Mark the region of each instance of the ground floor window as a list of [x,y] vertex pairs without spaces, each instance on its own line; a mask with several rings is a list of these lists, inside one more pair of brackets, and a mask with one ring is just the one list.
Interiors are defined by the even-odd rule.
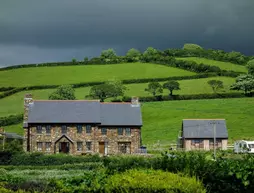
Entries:
[[86,142],[86,151],[91,151],[92,149],[92,142]]
[[46,151],[51,151],[51,142],[47,142],[45,143],[46,149]]
[[77,151],[82,151],[83,147],[82,149],[83,143],[81,142],[77,142]]
[[195,140],[191,140],[191,148],[194,149],[203,149],[204,147],[204,140],[200,139],[193,139]]
[[[220,139],[215,139],[215,148],[222,148],[222,140]],[[212,149],[214,148],[214,139],[210,139],[209,142],[209,148]]]
[[37,142],[37,151],[42,151],[42,142]]
[[119,153],[128,154],[132,153],[131,152],[131,143],[129,142],[119,142],[118,145],[118,149]]

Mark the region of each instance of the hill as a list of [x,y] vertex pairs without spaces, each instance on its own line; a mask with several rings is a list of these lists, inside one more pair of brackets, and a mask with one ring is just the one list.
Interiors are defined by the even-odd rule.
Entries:
[[[254,100],[249,98],[244,98],[242,99],[224,99],[202,100],[176,101],[154,102],[142,103],[142,114],[144,127],[143,125],[142,130],[142,139],[143,143],[147,145],[151,148],[153,145],[159,141],[160,145],[169,147],[170,143],[175,143],[181,126],[182,119],[191,118],[225,118],[227,124],[229,135],[229,141],[231,144],[233,140],[246,138],[247,139],[253,139],[254,132],[253,129],[254,105]],[[18,124],[5,127],[7,131],[17,132],[22,134],[22,124]]]
[[[102,62],[111,60],[111,59],[90,59],[94,62],[87,65],[81,62],[67,66],[51,66],[29,67],[9,69],[0,71],[0,87],[14,87],[18,88],[32,86],[37,86],[71,84],[102,82],[115,79],[120,80],[149,79],[144,81],[132,83],[126,83],[127,90],[124,96],[135,96],[144,97],[152,95],[144,90],[152,79],[171,77],[179,82],[181,90],[172,92],[177,95],[187,95],[206,94],[213,93],[212,89],[207,83],[208,80],[221,80],[225,87],[217,92],[222,93],[228,93],[230,94],[241,91],[234,91],[230,90],[230,86],[234,83],[236,74],[227,71],[247,73],[246,66],[231,63],[196,57],[187,57],[179,56],[183,50],[173,50],[171,54],[165,56],[154,54],[147,52],[143,59],[138,62],[133,63],[129,62],[122,62],[129,60],[129,58],[119,57],[119,62],[116,64],[107,64]],[[150,102],[142,103],[143,118],[144,124],[142,131],[142,139],[145,145],[151,146],[158,141],[163,145],[168,145],[175,142],[180,128],[182,119],[189,118],[226,118],[229,131],[229,137],[231,141],[237,138],[250,138],[254,133],[252,130],[253,104],[253,100],[249,98],[229,99],[227,99],[170,101]],[[13,92],[9,96],[5,95],[0,101],[0,117],[23,113],[23,98],[26,93],[31,93],[34,99],[48,99],[49,94],[56,89],[47,89],[44,87],[40,90],[25,90],[28,88],[23,88],[17,92]],[[91,87],[84,86],[75,89],[75,94],[77,99],[84,99]],[[23,133],[22,124],[5,126],[7,131],[12,132]],[[176,60],[194,61],[196,64],[185,62],[176,62],[172,56],[176,51],[178,54]],[[231,55],[224,54],[223,60],[228,57],[227,61],[233,61]],[[170,91],[163,89],[163,95],[168,95]],[[199,68],[200,63],[209,65]],[[0,90],[0,94],[13,91],[5,91]],[[184,51],[183,55],[189,55],[188,51]],[[215,66],[220,68],[210,68],[210,66]],[[117,61],[117,57],[112,60]],[[203,74],[208,72],[213,74]],[[166,81],[161,81],[161,85]],[[108,101],[113,100],[109,97]],[[242,61],[238,60],[236,55],[235,60]],[[103,64],[97,63],[101,61]]]
[[194,75],[195,73],[176,68],[148,63],[124,63],[122,64],[93,65],[71,66],[45,67],[39,67],[23,68],[4,71],[0,71],[0,75],[1,79],[0,83],[0,87],[4,87],[11,86],[18,87],[40,85],[52,85],[71,84],[83,82],[106,81],[115,78],[121,80],[127,79],[146,78],[154,78],[174,76],[181,76]]

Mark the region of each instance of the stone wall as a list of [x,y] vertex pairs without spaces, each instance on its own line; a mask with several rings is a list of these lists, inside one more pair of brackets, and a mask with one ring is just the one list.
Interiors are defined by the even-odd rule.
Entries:
[[[118,142],[130,142],[131,144],[130,150],[132,154],[133,153],[137,152],[140,147],[140,143],[141,135],[140,128],[131,128],[131,135],[127,136],[124,129],[123,135],[118,135],[117,128],[113,127],[107,128],[107,135],[102,135],[101,130],[98,126],[92,126],[90,135],[86,133],[86,126],[82,124],[82,133],[77,133],[76,125],[71,125],[67,126],[67,133],[64,135],[67,137],[62,137],[63,135],[61,132],[61,125],[51,125],[51,133],[47,135],[45,126],[42,126],[42,134],[37,133],[36,125],[29,127],[31,131],[30,136],[31,142],[30,144],[31,152],[37,152],[37,142],[43,142],[42,147],[42,152],[49,153],[59,153],[59,144],[64,141],[69,142],[70,148],[70,154],[76,155],[86,153],[99,153],[99,142],[104,142],[107,150],[107,154],[115,154],[119,153],[118,148]],[[77,142],[82,142],[82,151],[77,151]],[[86,142],[91,142],[91,151],[86,151]],[[46,142],[51,142],[51,147],[50,151],[46,151]],[[27,128],[25,131],[25,137],[27,137]],[[26,151],[26,141],[24,144],[24,148]]]
[[[183,142],[184,148],[186,151],[193,150],[212,150],[214,148],[213,143],[213,139],[201,139],[200,138],[201,142],[200,144],[195,144],[197,145],[192,144],[192,139],[185,139]],[[227,150],[227,141],[229,140],[225,139],[217,139],[217,141],[216,148],[224,150]],[[211,141],[212,143],[209,142]]]

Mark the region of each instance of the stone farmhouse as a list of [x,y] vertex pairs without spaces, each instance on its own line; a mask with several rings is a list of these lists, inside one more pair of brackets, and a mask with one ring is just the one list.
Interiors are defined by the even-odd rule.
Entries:
[[[207,120],[209,119],[184,119],[182,122],[182,127],[180,136],[178,140],[178,147],[183,149],[187,151],[192,150],[211,150],[215,148],[218,149],[226,150],[227,148],[228,138],[228,134],[225,119]],[[214,143],[214,138],[215,140],[215,146]]]
[[102,155],[119,154],[132,154],[138,152],[141,144],[141,135],[142,119],[141,108],[137,97],[133,97],[131,102],[127,103],[102,103],[98,100],[33,100],[32,95],[31,94],[27,94],[24,99],[24,121],[23,126],[25,131],[24,150],[30,152],[42,152],[50,154],[59,153],[67,153],[75,155],[86,154],[91,154],[98,153]]

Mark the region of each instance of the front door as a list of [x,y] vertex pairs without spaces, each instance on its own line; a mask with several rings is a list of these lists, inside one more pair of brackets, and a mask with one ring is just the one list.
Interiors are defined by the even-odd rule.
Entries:
[[69,143],[67,142],[60,142],[59,148],[59,152],[64,153],[69,153]]
[[105,154],[105,142],[99,142],[99,153],[101,154]]

